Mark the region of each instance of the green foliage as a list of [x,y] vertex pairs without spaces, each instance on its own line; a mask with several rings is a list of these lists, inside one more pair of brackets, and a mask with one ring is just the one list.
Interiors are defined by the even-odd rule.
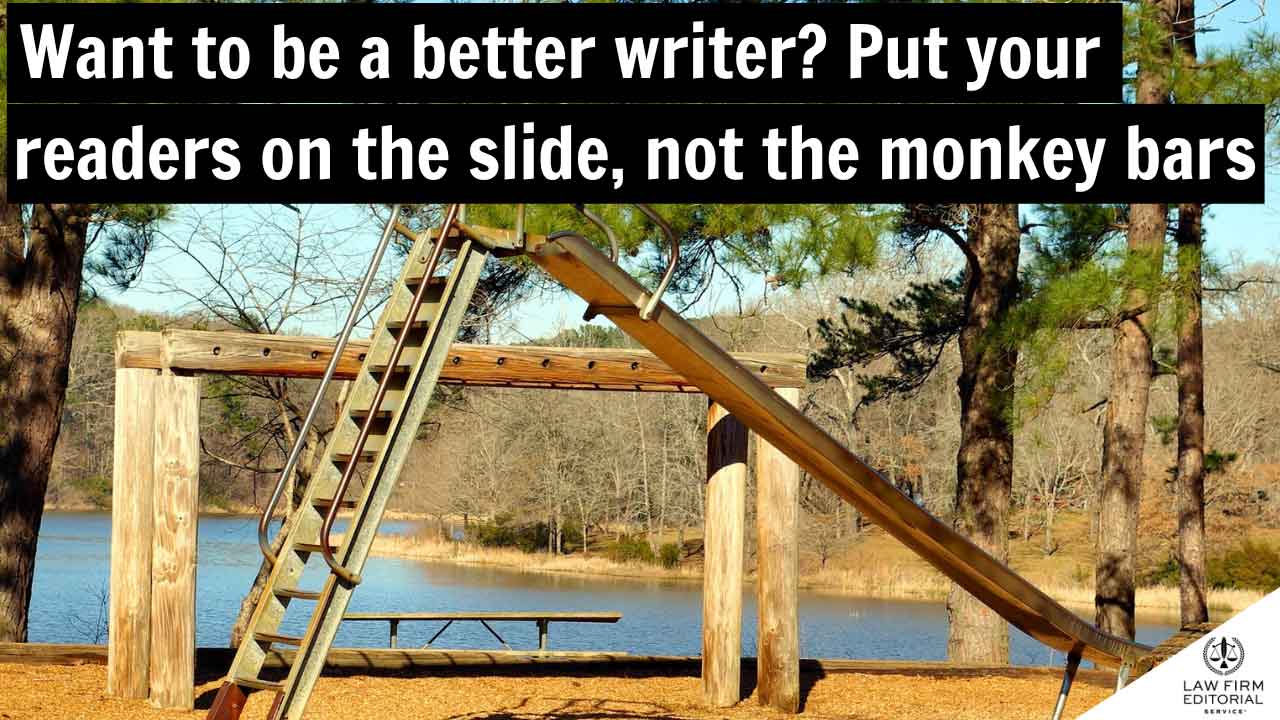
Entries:
[[817,329],[822,345],[810,358],[806,372],[812,381],[828,377],[838,368],[862,366],[881,358],[891,358],[893,367],[890,373],[859,376],[858,380],[866,391],[859,405],[870,404],[894,395],[909,394],[920,388],[937,365],[946,346],[959,333],[964,321],[963,276],[937,282],[913,284],[905,295],[891,301],[887,309],[874,302],[853,298],[840,298],[845,311],[838,319],[827,318],[819,319]]
[[[891,225],[894,213],[882,207],[841,204],[781,204],[777,205],[669,204],[653,208],[668,220],[681,242],[681,257],[669,291],[675,296],[695,296],[702,292],[714,273],[737,269],[770,275],[777,284],[798,286],[818,276],[871,265],[875,261],[879,238]],[[616,233],[622,254],[636,257],[641,272],[653,279],[663,274],[670,249],[661,229],[635,208],[623,205],[592,205],[588,208],[598,214]],[[531,232],[576,231],[607,248],[606,235],[573,209],[562,205],[528,205],[525,227]],[[468,210],[471,222],[507,227],[515,225],[515,208],[510,205],[471,205]]]
[[1154,431],[1159,435],[1162,444],[1168,446],[1176,439],[1176,434],[1178,422],[1178,415],[1160,415],[1151,417],[1150,421]]
[[[1172,264],[1166,256],[1131,252],[1120,243],[1127,218],[1127,207],[1111,205],[1043,205],[1036,208],[1032,231],[1025,244],[1022,296],[999,330],[1001,344],[1020,349],[1020,371],[1014,419],[1021,420],[1035,416],[1051,401],[1067,374],[1074,332],[1084,329],[1104,329],[1116,326],[1131,311],[1127,304],[1130,291],[1141,291],[1148,299],[1149,309],[1158,308],[1161,299],[1168,295],[1173,284],[1165,269]],[[1156,359],[1161,368],[1173,368],[1174,359],[1168,349],[1162,349]],[[1165,246],[1171,255],[1172,243]]]
[[248,435],[261,426],[261,418],[254,415],[247,402],[241,387],[230,377],[219,375],[210,375],[205,380],[205,396],[215,399],[218,409],[220,427],[246,436],[244,443],[244,451],[256,457],[262,449],[263,438]]
[[660,547],[658,558],[659,562],[664,568],[671,569],[675,568],[679,564],[682,554],[681,547],[675,543],[665,543]]
[[1211,449],[1205,454],[1204,463],[1204,469],[1206,474],[1211,475],[1224,473],[1231,463],[1238,459],[1238,453],[1234,452],[1223,452],[1216,449]]
[[91,476],[81,476],[74,479],[71,484],[78,491],[83,494],[86,500],[94,506],[100,508],[110,507],[112,482],[109,477],[98,475]]
[[86,278],[101,278],[117,289],[127,289],[138,279],[147,255],[153,246],[156,239],[160,223],[169,216],[169,206],[158,204],[99,204],[94,207],[93,226],[89,234],[91,241],[88,251],[97,251],[85,264]]
[[1280,548],[1247,539],[1240,547],[1215,558],[1211,558],[1207,564],[1208,581],[1211,586],[1261,590],[1266,593],[1280,588]]
[[615,541],[608,544],[606,554],[613,562],[634,562],[653,563],[655,559],[652,547],[643,537],[625,535]]
[[1212,103],[1217,104],[1263,104],[1266,130],[1271,136],[1272,151],[1276,149],[1278,139],[1275,132],[1280,122],[1280,36],[1262,31],[1252,31],[1240,46],[1228,48],[1212,48],[1202,54],[1201,61],[1193,67],[1175,67],[1172,76],[1172,88],[1176,102],[1183,104]]
[[[486,547],[513,547],[527,553],[546,551],[551,537],[551,527],[547,522],[516,524],[511,514],[503,514],[498,516],[491,522],[478,522],[471,525],[468,530],[468,540]],[[575,523],[565,523],[561,529],[561,552],[566,553],[582,548],[583,538],[581,527]]]
[[[1280,548],[1246,538],[1240,546],[1209,558],[1206,564],[1207,583],[1215,588],[1247,589],[1269,592],[1280,588]],[[1171,556],[1144,577],[1144,583],[1171,586],[1176,586],[1180,580],[1180,568],[1176,557]]]
[[605,326],[590,324],[583,324],[578,326],[565,329],[548,338],[541,338],[535,341],[535,345],[576,348],[622,348],[633,344],[628,336],[615,326]]

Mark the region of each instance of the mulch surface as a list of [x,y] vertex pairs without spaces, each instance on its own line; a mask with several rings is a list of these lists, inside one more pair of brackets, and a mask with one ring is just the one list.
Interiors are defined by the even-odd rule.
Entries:
[[[754,693],[734,707],[712,711],[702,707],[700,678],[683,674],[640,672],[601,675],[511,671],[500,673],[460,672],[430,676],[325,676],[308,704],[307,720],[400,719],[515,720],[566,718],[589,720],[688,720],[718,718],[751,720],[790,717],[758,706]],[[850,673],[803,676],[803,717],[900,720],[1022,720],[1050,715],[1061,680],[1043,673],[1021,677],[946,677],[946,673],[905,675]],[[92,664],[65,666],[0,664],[0,720],[69,720],[82,718],[100,720],[202,718],[221,681],[212,678],[197,686],[196,712],[158,710],[145,701],[113,699],[104,695],[106,667]],[[1111,690],[1096,683],[1076,682],[1064,717],[1073,718],[1109,695]],[[251,694],[243,720],[265,719],[271,700],[268,692]]]

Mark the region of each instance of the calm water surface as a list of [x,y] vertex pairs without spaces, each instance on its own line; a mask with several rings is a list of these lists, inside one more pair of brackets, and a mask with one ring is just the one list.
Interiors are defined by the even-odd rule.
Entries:
[[[619,611],[624,617],[617,625],[569,624],[551,625],[551,648],[572,650],[603,649],[645,654],[697,655],[700,644],[701,605],[700,584],[654,580],[604,579],[515,572],[507,570],[374,557],[366,565],[363,584],[353,598],[350,611]],[[105,596],[108,583],[110,516],[106,513],[47,513],[42,524],[28,636],[32,642],[102,642],[105,630]],[[945,607],[940,603],[863,599],[806,591],[800,597],[801,652],[805,657],[945,660],[947,629]],[[197,585],[197,643],[202,646],[225,646],[238,606],[261,560],[256,543],[256,518],[213,516],[200,519]],[[386,647],[386,623],[347,623],[339,632],[337,645]],[[494,648],[494,640],[476,623],[453,625],[435,645],[456,648]],[[1058,664],[1063,658],[1014,629],[1011,640],[1013,662],[1020,664]],[[533,623],[494,624],[513,647],[537,646]],[[439,626],[433,623],[404,623],[400,629],[401,647],[424,644]],[[1140,618],[1139,640],[1154,645],[1175,632],[1173,621],[1154,622]],[[744,649],[755,654],[755,604],[749,592],[744,599]],[[285,621],[285,633],[302,635],[311,603],[296,603]],[[301,586],[319,588],[325,576],[319,559],[310,563]],[[414,531],[414,522],[386,521],[382,532],[406,533]]]

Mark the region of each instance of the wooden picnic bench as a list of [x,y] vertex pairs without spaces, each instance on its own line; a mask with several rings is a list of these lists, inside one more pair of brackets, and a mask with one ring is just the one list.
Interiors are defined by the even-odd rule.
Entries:
[[389,622],[389,648],[398,648],[398,627],[401,622],[412,621],[445,621],[443,625],[423,647],[428,648],[455,622],[475,621],[481,624],[508,650],[513,650],[502,637],[490,626],[489,622],[508,622],[531,621],[537,624],[539,639],[539,651],[548,650],[549,623],[557,622],[617,623],[621,618],[621,612],[555,612],[518,611],[514,612],[409,612],[405,613],[379,612],[347,613],[343,621],[360,622]]

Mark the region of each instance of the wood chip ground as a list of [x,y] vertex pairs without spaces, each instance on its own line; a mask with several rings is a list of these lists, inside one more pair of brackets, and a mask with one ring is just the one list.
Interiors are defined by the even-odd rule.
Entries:
[[[546,717],[589,720],[698,720],[712,718],[747,720],[789,717],[759,707],[753,695],[730,709],[709,711],[701,707],[701,683],[697,677],[636,672],[629,675],[461,673],[430,677],[364,676],[325,677],[320,682],[308,708],[308,720],[349,720],[356,717],[380,720],[538,720]],[[1025,677],[956,677],[833,673],[824,676],[804,675],[805,701],[802,717],[868,720],[1022,720],[1049,716],[1060,682],[1048,673]],[[172,720],[203,717],[220,681],[211,677],[198,685],[196,712],[165,711],[152,708],[146,701],[113,699],[104,696],[105,667],[98,665],[55,666],[0,664],[0,720]],[[1111,694],[1101,683],[1077,682],[1064,715],[1072,719]],[[265,718],[271,699],[266,693],[254,693],[242,718],[248,720]]]

